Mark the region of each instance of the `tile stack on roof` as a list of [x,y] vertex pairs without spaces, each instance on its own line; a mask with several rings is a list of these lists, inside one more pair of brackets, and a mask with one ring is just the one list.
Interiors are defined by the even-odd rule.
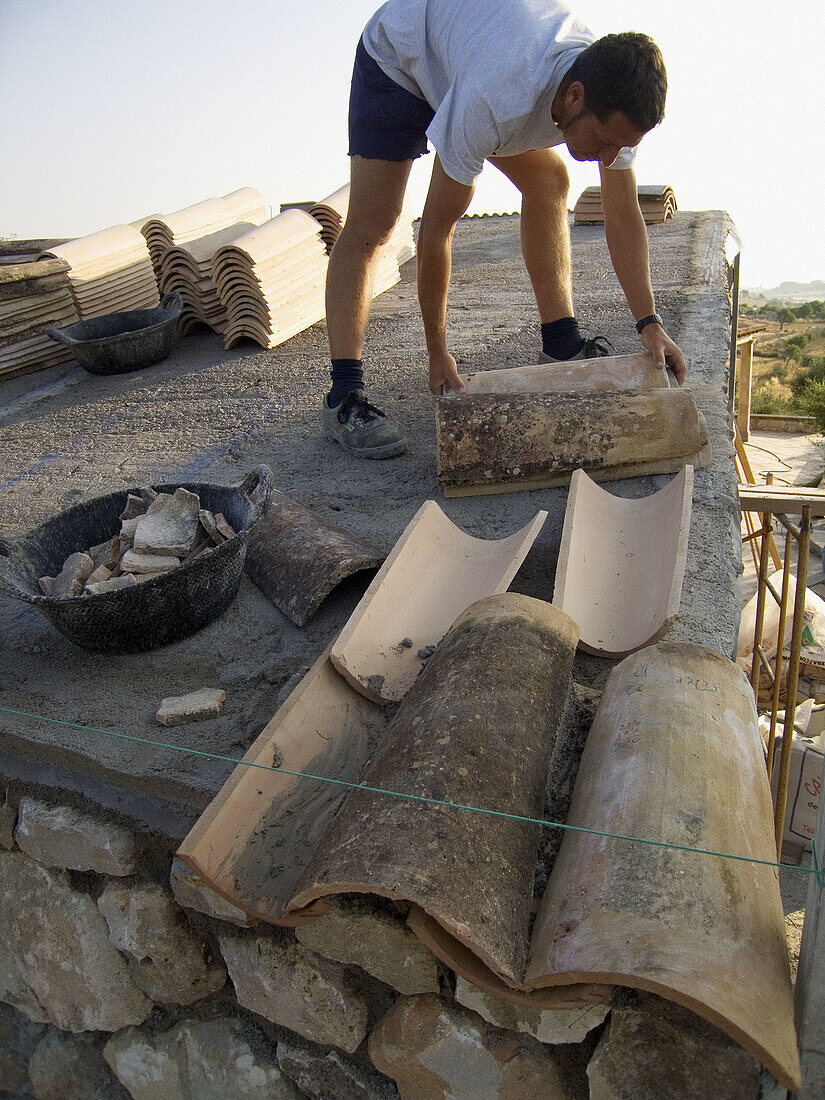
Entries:
[[273,348],[323,318],[325,314],[324,294],[327,264],[327,254],[322,241],[320,223],[300,209],[288,209],[274,218],[217,250],[212,261],[212,275],[228,318],[228,325],[224,333],[224,346],[229,349],[246,336],[264,347]]
[[[661,223],[673,216],[677,208],[673,189],[667,185],[640,185],[637,191],[639,203],[645,222],[649,224]],[[574,208],[574,224],[604,224],[604,215],[602,206],[600,185],[587,187],[579,197]]]
[[[374,276],[373,296],[377,296],[400,280],[399,266],[415,255],[415,246],[410,209],[405,206],[390,239],[379,257]],[[348,208],[350,185],[346,184],[310,208],[309,213],[322,225],[321,236],[329,254],[346,218]]]
[[162,293],[178,291],[184,301],[177,327],[180,334],[184,335],[190,332],[201,322],[218,332],[224,333],[228,324],[226,308],[222,302],[212,275],[212,262],[216,251],[256,228],[257,224],[247,221],[235,224],[187,243],[166,249],[160,262],[159,284]]
[[0,375],[17,375],[48,367],[74,358],[70,349],[56,344],[41,332],[42,326],[53,324],[60,326],[70,325],[80,319],[67,276],[68,264],[65,260],[48,259],[43,261],[0,265]]
[[166,215],[154,215],[139,223],[134,223],[146,239],[154,268],[159,280],[163,255],[167,249],[194,241],[241,222],[249,222],[256,226],[262,224],[267,218],[268,211],[266,202],[260,192],[250,187],[243,187],[224,196],[204,200]]
[[153,308],[159,304],[158,290],[145,239],[130,225],[117,225],[90,235],[55,246],[40,254],[39,259],[60,259],[68,263],[68,279],[80,319],[87,319],[115,312]]

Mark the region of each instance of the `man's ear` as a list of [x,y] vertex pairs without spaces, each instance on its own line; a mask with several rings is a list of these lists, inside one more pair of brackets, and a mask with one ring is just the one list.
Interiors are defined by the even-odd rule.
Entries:
[[577,114],[585,108],[585,92],[583,84],[579,81],[574,81],[568,87],[565,94],[565,106],[572,114]]

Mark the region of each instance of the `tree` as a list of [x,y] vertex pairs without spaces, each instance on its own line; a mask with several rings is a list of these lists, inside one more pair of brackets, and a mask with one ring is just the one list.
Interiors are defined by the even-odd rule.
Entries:
[[776,318],[780,325],[780,331],[782,331],[785,324],[792,323],[796,318],[794,311],[788,307],[784,307],[777,312]]

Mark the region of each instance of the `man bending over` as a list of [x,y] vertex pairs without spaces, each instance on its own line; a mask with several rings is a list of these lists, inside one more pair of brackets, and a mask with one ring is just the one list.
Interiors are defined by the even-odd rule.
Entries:
[[332,388],[322,404],[323,433],[361,458],[387,458],[404,452],[405,437],[365,396],[362,357],[371,300],[374,263],[398,221],[413,160],[427,151],[428,138],[436,153],[418,237],[418,293],[429,359],[429,388],[436,395],[448,387],[461,393],[465,388],[447,344],[446,315],[452,240],[457,221],[466,212],[485,159],[505,174],[521,192],[521,247],[539,310],[544,363],[608,355],[604,342],[581,335],[573,310],[570,241],[567,219],[568,172],[554,146],[564,144],[576,161],[598,161],[608,249],[642,342],[660,365],[669,362],[681,384],[686,370],[682,353],[666,333],[656,312],[650,277],[647,232],[638,202],[634,160],[639,141],[663,119],[667,83],[663,60],[656,44],[645,35],[629,32],[597,39],[562,0],[388,0],[368,22],[356,51],[349,110],[351,186],[347,219],[330,257],[326,288],[326,314],[332,362]]

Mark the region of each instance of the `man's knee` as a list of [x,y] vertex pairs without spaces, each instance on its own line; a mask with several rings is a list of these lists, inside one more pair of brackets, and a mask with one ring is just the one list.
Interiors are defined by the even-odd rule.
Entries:
[[401,210],[392,205],[382,205],[360,210],[349,209],[344,229],[351,238],[372,249],[378,248],[386,244],[390,239],[401,215]]
[[511,157],[503,158],[491,158],[493,164],[511,180],[525,198],[541,200],[554,199],[562,199],[566,201],[570,185],[570,177],[566,166],[560,155],[552,149],[534,150]]
[[566,199],[570,188],[570,176],[567,166],[561,157],[553,150],[548,150],[552,155],[548,164],[547,170],[548,174],[548,185],[554,194],[562,196]]

